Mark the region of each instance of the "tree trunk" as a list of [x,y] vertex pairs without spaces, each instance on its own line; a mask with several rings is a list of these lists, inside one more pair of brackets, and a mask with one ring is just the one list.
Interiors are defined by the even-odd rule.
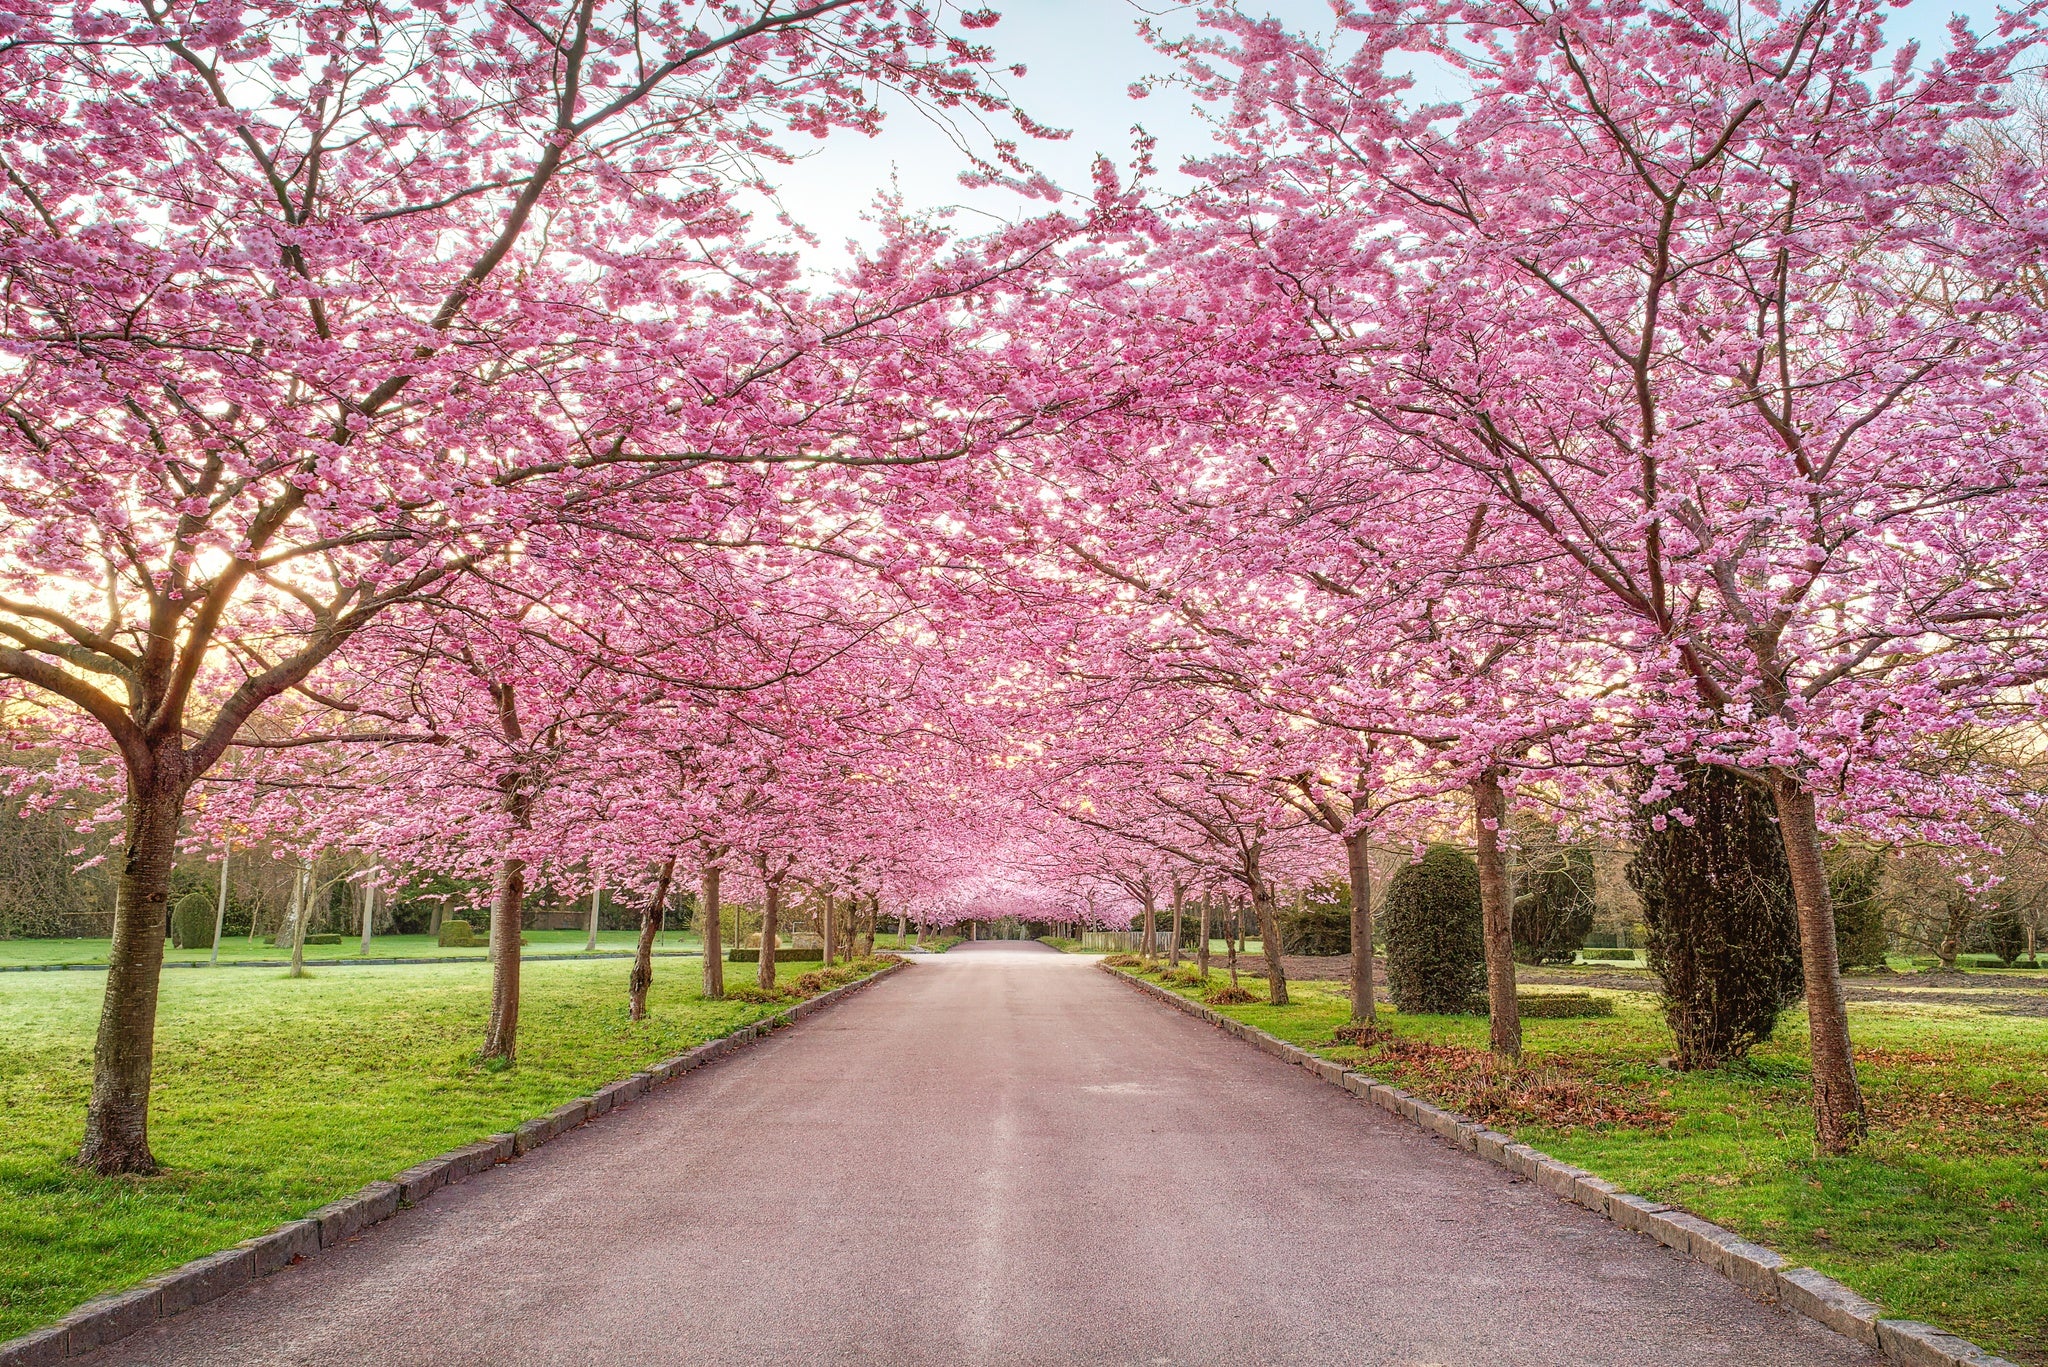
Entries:
[[1238,967],[1239,951],[1242,941],[1241,925],[1242,915],[1240,899],[1234,896],[1230,900],[1231,921],[1226,930],[1226,946],[1232,987],[1236,989],[1239,985],[1239,971]]
[[1343,838],[1351,893],[1350,927],[1351,941],[1351,1017],[1352,1022],[1371,1023],[1376,1021],[1376,990],[1374,980],[1373,924],[1369,854],[1369,835],[1362,829]]
[[721,867],[715,863],[708,863],[701,869],[701,902],[700,917],[704,936],[703,952],[702,991],[706,1000],[723,999],[722,909],[720,905]]
[[361,936],[361,954],[366,957],[370,954],[377,900],[378,884],[376,880],[381,873],[381,869],[377,869],[362,889],[363,901]]
[[1281,943],[1276,910],[1270,886],[1261,877],[1254,886],[1253,901],[1261,932],[1263,956],[1268,969],[1269,1003],[1276,1006],[1289,1005],[1287,984],[1281,958]]
[[757,968],[757,985],[764,990],[773,990],[776,980],[775,945],[780,908],[780,880],[766,880],[761,939],[761,950]]
[[432,904],[430,912],[430,923],[428,929],[428,935],[438,936],[443,918],[444,908],[444,902],[437,898]]
[[293,925],[289,976],[296,979],[304,977],[304,945],[308,927],[313,915],[313,901],[315,893],[315,857],[310,855],[307,863],[299,869],[294,895],[297,912]]
[[155,775],[128,775],[126,850],[117,890],[103,1006],[94,1051],[94,1070],[84,1136],[76,1163],[100,1175],[149,1174],[156,1170],[147,1132],[154,1035],[172,865],[185,796],[182,757],[174,749],[160,758]]
[[1210,968],[1210,896],[1205,892],[1199,900],[1198,920],[1199,942],[1197,953],[1197,968],[1206,982]]
[[1772,773],[1770,783],[1786,853],[1797,906],[1810,1033],[1813,1114],[1819,1148],[1836,1155],[1852,1149],[1866,1134],[1867,1120],[1855,1069],[1841,981],[1833,912],[1823,863],[1813,796],[1791,775]]
[[1148,961],[1154,957],[1156,948],[1156,909],[1154,896],[1148,882],[1142,889],[1141,894],[1143,911],[1141,947],[1141,957]]
[[588,935],[584,952],[594,952],[598,946],[600,910],[603,888],[601,876],[596,882],[593,888],[588,924]]
[[1181,947],[1184,927],[1185,893],[1183,886],[1176,880],[1173,886],[1171,904],[1171,940],[1169,948],[1169,967],[1178,968],[1181,962]]
[[672,854],[661,867],[656,889],[651,902],[642,911],[639,937],[633,967],[629,976],[629,1019],[636,1022],[645,1018],[647,997],[652,979],[652,955],[654,940],[665,919],[665,906],[677,857]]
[[520,989],[522,909],[526,875],[525,860],[507,857],[500,862],[490,920],[490,956],[492,967],[492,1003],[481,1057],[485,1060],[503,1059],[509,1062],[516,1058]]
[[1485,958],[1487,967],[1491,1050],[1500,1059],[1519,1062],[1522,1052],[1522,1036],[1517,999],[1508,880],[1500,836],[1506,825],[1506,798],[1495,775],[1489,772],[1474,782],[1475,825]]
[[820,918],[823,965],[829,969],[835,961],[835,951],[837,947],[837,911],[835,900],[828,892],[823,899],[823,908]]
[[231,859],[231,850],[224,844],[222,865],[210,961],[210,965],[217,965],[221,941],[223,936],[225,912],[228,903],[229,883],[229,866]]

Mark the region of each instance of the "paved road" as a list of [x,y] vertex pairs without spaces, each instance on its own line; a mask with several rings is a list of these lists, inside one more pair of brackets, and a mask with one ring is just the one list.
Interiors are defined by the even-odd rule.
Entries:
[[882,1364],[1559,1364],[1869,1364],[1877,1359],[1815,1325],[1748,1299],[1703,1268],[1556,1199],[1099,974],[1090,961],[1025,945],[982,944],[929,959],[818,1017],[425,1204],[347,1245],[108,1350],[100,1364],[522,1367],[526,1364]]

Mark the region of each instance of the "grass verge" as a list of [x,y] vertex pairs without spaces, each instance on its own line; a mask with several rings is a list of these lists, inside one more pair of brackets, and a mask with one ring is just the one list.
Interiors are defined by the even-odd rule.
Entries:
[[[1684,1075],[1662,1066],[1673,1045],[1651,996],[1617,991],[1613,1017],[1525,1020],[1526,1061],[1519,1068],[1498,1067],[1487,1053],[1483,1018],[1385,1015],[1383,1033],[1361,1046],[1336,1039],[1350,1009],[1336,984],[1290,983],[1291,1005],[1277,1009],[1260,1001],[1214,1009],[1478,1120],[1645,1196],[1671,1201],[1848,1283],[1898,1317],[1929,1321],[2022,1363],[2048,1361],[2048,1019],[1906,1003],[1851,1004],[1861,1077],[1873,1119],[1871,1138],[1853,1155],[1830,1159],[1813,1151],[1804,1014],[1787,1015],[1777,1036],[1741,1065]],[[1177,979],[1156,970],[1140,974],[1198,1001],[1207,989],[1189,969]]]
[[150,1179],[103,1179],[80,1173],[67,1162],[79,1143],[103,981],[95,974],[22,974],[0,979],[0,1340],[60,1317],[78,1303],[238,1241],[447,1150],[515,1125],[658,1060],[783,1009],[796,995],[770,1003],[704,1002],[698,961],[669,961],[657,966],[648,1020],[626,1020],[627,961],[537,962],[522,973],[521,1050],[516,1068],[487,1072],[474,1062],[490,993],[487,965],[394,966],[369,975],[334,968],[300,980],[258,970],[165,975],[158,1029],[150,1140],[164,1172]]

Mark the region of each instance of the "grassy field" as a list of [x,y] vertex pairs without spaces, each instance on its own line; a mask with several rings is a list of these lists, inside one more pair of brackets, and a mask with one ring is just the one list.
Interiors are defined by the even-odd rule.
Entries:
[[1331,1036],[1348,1019],[1348,1001],[1329,984],[1296,983],[1288,1008],[1255,1004],[1217,1009],[1507,1132],[1640,1194],[1674,1202],[1840,1279],[1901,1317],[1930,1321],[2023,1363],[2048,1361],[2048,1019],[1910,1002],[1851,1004],[1852,1029],[1874,1126],[1870,1140],[1849,1158],[1818,1158],[1812,1146],[1803,1013],[1785,1017],[1778,1036],[1741,1066],[1684,1075],[1665,1068],[1671,1039],[1648,994],[1612,993],[1618,1013],[1606,1018],[1525,1021],[1526,1065],[1497,1070],[1485,1052],[1487,1023],[1472,1017],[1388,1016],[1391,1038],[1368,1049],[1339,1045]]
[[[660,1059],[784,1007],[701,1001],[698,960],[659,961],[647,1021],[626,1020],[626,960],[533,963],[524,973],[518,1066],[494,1073],[474,1063],[490,990],[486,965],[395,966],[369,973],[329,968],[297,981],[264,969],[164,976],[150,1138],[165,1174],[142,1180],[106,1180],[83,1175],[66,1162],[79,1143],[102,980],[88,973],[19,974],[0,977],[0,1340],[60,1316],[77,1303],[255,1234],[437,1154],[516,1124]],[[785,984],[816,964],[783,964],[778,975]]]
[[[0,966],[23,964],[105,964],[111,941],[103,938],[0,939]],[[370,958],[486,959],[486,947],[441,949],[435,936],[421,935],[374,936]],[[221,962],[290,959],[290,948],[273,946],[266,937],[229,936],[222,939]],[[526,956],[582,952],[589,938],[586,930],[540,931],[526,931]],[[362,959],[360,937],[345,935],[339,944],[304,946],[307,961]],[[638,931],[600,931],[599,953],[632,952]],[[657,952],[699,951],[702,945],[696,934],[665,933],[656,944]],[[181,951],[166,945],[166,962],[206,963],[211,956],[211,947]]]

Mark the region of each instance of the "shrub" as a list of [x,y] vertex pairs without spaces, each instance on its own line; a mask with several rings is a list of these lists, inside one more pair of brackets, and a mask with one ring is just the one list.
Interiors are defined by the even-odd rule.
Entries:
[[[1662,802],[1637,808],[1637,849],[1627,876],[1641,898],[1649,937],[1648,960],[1663,982],[1665,1015],[1677,1039],[1677,1066],[1683,1069],[1716,1067],[1771,1036],[1780,1012],[1800,996],[1802,984],[1797,919],[1783,845],[1768,797],[1737,775],[1717,766],[1687,765],[1683,790]],[[1670,815],[1657,830],[1655,817],[1681,807],[1689,821]]]
[[1115,968],[1132,968],[1139,967],[1143,962],[1139,955],[1128,953],[1116,953],[1106,956],[1102,962],[1106,965]]
[[216,903],[203,892],[195,891],[187,894],[175,904],[171,920],[171,933],[173,944],[182,950],[211,947]]
[[1579,951],[1580,957],[1589,962],[1634,962],[1638,959],[1637,951],[1629,949],[1587,948]]
[[1204,1002],[1211,1005],[1233,1005],[1248,1004],[1258,1000],[1252,993],[1239,986],[1226,984],[1210,990],[1203,997]]
[[[821,947],[788,945],[776,947],[772,960],[777,963],[800,962],[810,962],[820,960],[822,953]],[[761,951],[758,947],[750,948],[735,948],[728,953],[728,961],[732,963],[759,963]]]
[[1606,1017],[1615,1015],[1615,1007],[1611,998],[1587,992],[1548,992],[1544,993],[1517,993],[1518,1013],[1525,1018],[1545,1018],[1556,1019]]
[[1882,902],[1878,895],[1883,869],[1881,856],[1872,854],[1860,859],[1842,859],[1832,862],[1827,872],[1834,917],[1839,961],[1841,968],[1884,967],[1887,945]]
[[343,937],[338,933],[308,933],[304,938],[303,943],[309,945],[337,945],[341,943]]
[[1521,859],[1520,880],[1526,889],[1514,900],[1511,922],[1514,959],[1532,965],[1571,963],[1592,926],[1594,911],[1594,866],[1592,849],[1582,845],[1559,846],[1546,832]]
[[1341,881],[1317,883],[1309,889],[1301,907],[1283,912],[1278,917],[1283,953],[1296,955],[1331,957],[1350,954],[1350,894],[1348,884]]
[[475,947],[479,942],[474,932],[473,926],[466,919],[443,920],[439,933],[438,942],[441,947]]
[[1469,1011],[1473,998],[1485,990],[1485,971],[1478,870],[1472,858],[1455,845],[1437,844],[1430,846],[1421,859],[1401,869],[1389,885],[1378,921],[1385,929],[1388,989],[1397,1008],[1404,1013],[1458,1014]]
[[1984,936],[1987,950],[1998,959],[2001,965],[2009,966],[2014,964],[2024,955],[2026,948],[2026,923],[2005,901],[1994,904],[1985,922]]

